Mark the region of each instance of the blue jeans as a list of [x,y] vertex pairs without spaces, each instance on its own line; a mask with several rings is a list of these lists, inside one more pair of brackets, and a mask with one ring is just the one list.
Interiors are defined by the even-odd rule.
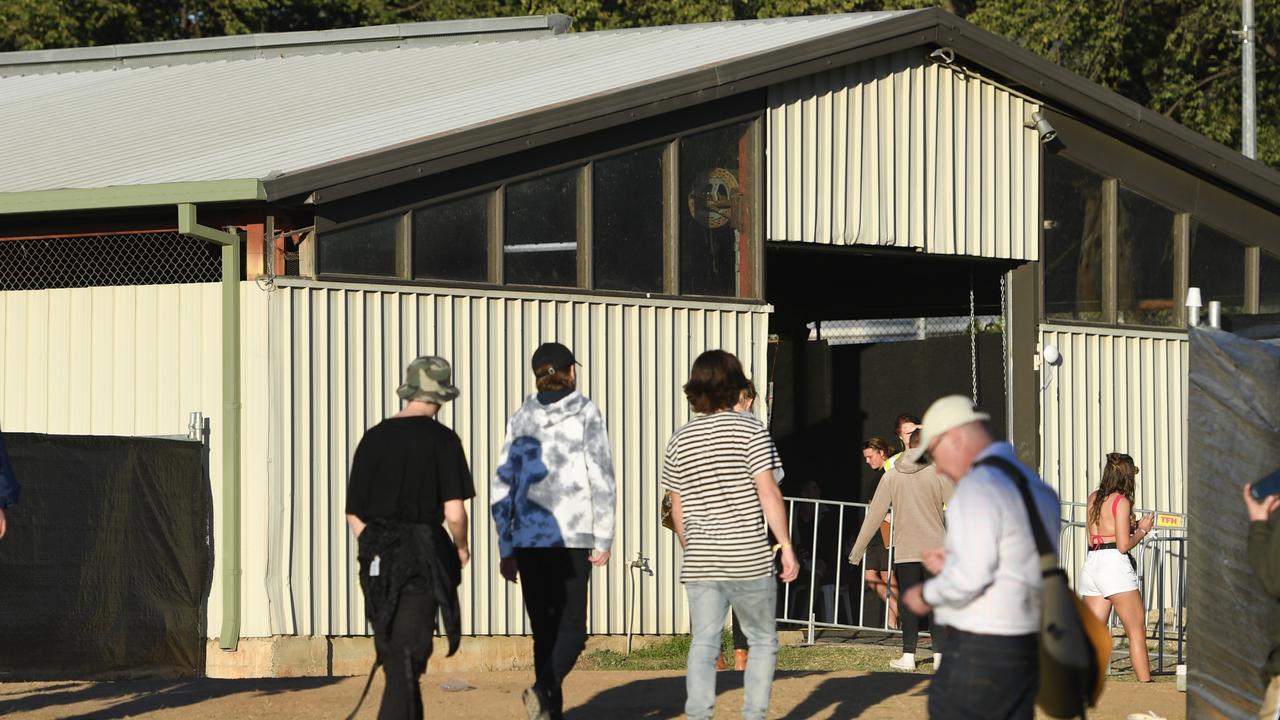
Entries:
[[776,581],[772,575],[743,581],[707,581],[685,583],[690,610],[692,638],[688,659],[686,684],[687,696],[685,711],[689,720],[709,720],[713,717],[716,697],[716,677],[715,662],[721,650],[721,640],[727,609],[731,606],[748,640],[750,655],[743,681],[744,689],[743,716],[746,720],[764,720],[769,705],[778,644],[775,619]]

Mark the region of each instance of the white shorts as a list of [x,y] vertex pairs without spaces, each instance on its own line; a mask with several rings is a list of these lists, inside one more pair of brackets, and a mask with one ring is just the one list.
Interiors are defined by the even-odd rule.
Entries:
[[1080,575],[1078,590],[1082,596],[1095,596],[1110,597],[1117,594],[1138,589],[1138,579],[1128,556],[1114,549],[1089,550]]

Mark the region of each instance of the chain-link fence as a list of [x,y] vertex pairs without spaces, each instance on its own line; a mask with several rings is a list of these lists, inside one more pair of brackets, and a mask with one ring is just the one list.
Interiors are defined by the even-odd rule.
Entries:
[[[969,333],[971,318],[967,316],[895,318],[819,321],[809,323],[810,340],[825,340],[831,345],[863,344],[920,340],[933,337],[964,335]],[[1001,333],[1003,322],[999,315],[978,315],[971,320],[979,333]]]
[[221,254],[220,246],[173,232],[152,232],[8,241],[0,241],[0,291],[112,286],[217,282],[221,277]]

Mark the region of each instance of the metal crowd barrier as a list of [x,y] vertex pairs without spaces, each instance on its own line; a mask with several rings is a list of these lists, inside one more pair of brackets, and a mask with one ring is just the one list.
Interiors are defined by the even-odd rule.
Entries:
[[[786,497],[789,528],[793,545],[801,559],[801,577],[799,581],[779,587],[782,600],[778,623],[803,626],[807,632],[807,644],[814,644],[816,629],[833,629],[900,634],[901,630],[889,627],[889,601],[885,601],[878,623],[870,625],[862,623],[866,616],[866,554],[861,558],[857,569],[846,560],[869,508],[868,504],[804,498]],[[796,537],[797,527],[801,522],[800,513],[808,506],[818,517],[807,538]],[[833,554],[821,553],[821,536],[833,524],[835,529]],[[888,561],[889,587],[896,583],[892,573],[894,525],[890,516],[890,544]],[[828,562],[835,567],[823,567],[823,582],[819,584],[818,562]],[[850,596],[857,589],[856,615]],[[848,575],[857,572],[856,585]],[[822,609],[821,615],[815,610],[820,600]]]
[[[866,624],[866,553],[856,569],[846,560],[869,509],[869,504],[805,498],[786,497],[789,528],[797,554],[801,556],[802,574],[797,582],[779,587],[782,600],[778,623],[804,627],[808,643],[813,645],[818,628],[898,634],[902,631],[889,626],[889,604],[886,600],[876,623]],[[1157,645],[1151,654],[1153,674],[1174,674],[1177,665],[1186,663],[1186,517],[1180,513],[1156,512],[1166,526],[1158,526],[1137,548],[1139,586],[1144,604],[1148,641],[1155,640]],[[1088,548],[1086,522],[1073,519],[1088,512],[1084,503],[1064,502],[1059,542],[1059,561],[1071,576],[1073,587],[1078,587],[1078,575]],[[807,537],[797,537],[801,511],[807,510],[818,515]],[[895,529],[891,514],[888,562],[890,589],[896,580],[892,576]],[[835,535],[828,540],[836,546],[820,554],[822,538],[834,523]],[[1108,623],[1112,629],[1120,624],[1113,611]],[[820,561],[834,564],[817,572]],[[1153,609],[1157,618],[1153,628],[1150,620]],[[857,591],[857,603],[851,602],[851,594]],[[1152,511],[1136,509],[1139,516]],[[848,575],[857,572],[856,581]]]

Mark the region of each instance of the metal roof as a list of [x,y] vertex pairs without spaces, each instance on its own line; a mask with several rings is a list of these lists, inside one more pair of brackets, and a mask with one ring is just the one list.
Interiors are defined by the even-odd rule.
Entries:
[[0,77],[0,148],[0,193],[236,179],[270,180],[359,156],[609,94],[620,90],[875,23],[896,13],[860,14],[538,36],[365,51],[208,61],[152,66]]
[[[937,8],[561,34],[485,33],[474,25],[471,37],[423,28],[335,30],[327,46],[320,32],[294,38],[213,39],[151,53],[155,48],[116,49],[115,70],[81,69],[103,60],[64,51],[36,62],[28,53],[0,54],[0,76],[26,62],[40,73],[0,79],[0,214],[177,202],[273,199],[308,194],[319,201],[367,191],[463,164],[829,69],[908,47],[944,45],[1051,107],[1087,120],[1148,151],[1176,162],[1273,209],[1280,209],[1280,173]],[[228,55],[224,43],[238,43],[242,55]],[[360,45],[361,36],[382,36],[381,43]]]
[[206,61],[213,58],[225,59],[386,48],[425,43],[454,42],[463,37],[471,39],[534,33],[564,33],[569,27],[572,19],[564,15],[471,19],[361,27],[319,31],[250,34],[130,44],[0,53],[0,76],[52,72],[63,72]]

